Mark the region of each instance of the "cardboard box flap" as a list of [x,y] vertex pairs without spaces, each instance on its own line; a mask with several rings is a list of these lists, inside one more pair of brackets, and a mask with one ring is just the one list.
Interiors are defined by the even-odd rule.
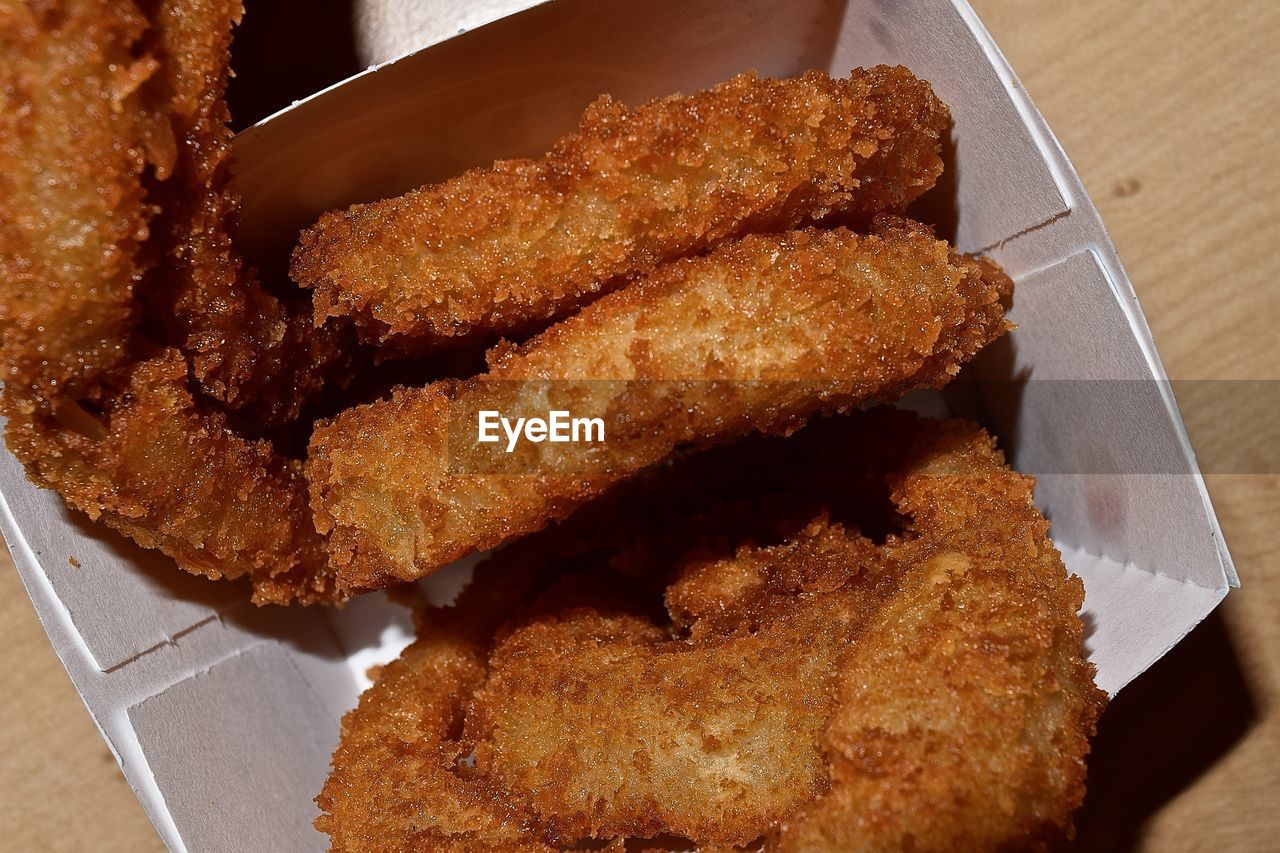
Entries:
[[1226,586],[1210,589],[1150,572],[1057,542],[1068,568],[1084,580],[1088,594],[1081,616],[1085,626],[1085,648],[1098,669],[1097,685],[1111,695],[1117,693],[1133,676],[1135,670],[1139,673],[1157,661],[1220,603],[1229,590]]
[[144,550],[130,541],[68,509],[54,492],[38,488],[27,480],[20,462],[4,451],[0,455],[0,492],[12,520],[6,530],[15,561],[19,560],[20,542],[39,564],[99,670],[110,671],[147,652],[158,647],[244,598],[244,587],[212,583],[174,570],[172,560],[157,552]]
[[[1063,540],[1152,571],[1163,571],[1211,587],[1236,581],[1189,448],[1146,328],[1122,269],[1109,277],[1096,256],[1115,254],[1073,170],[971,10],[961,3],[799,2],[781,16],[769,0],[737,4],[653,2],[632,5],[621,20],[608,4],[555,0],[413,54],[312,97],[250,129],[237,140],[246,222],[264,258],[279,257],[290,236],[329,208],[398,193],[497,157],[539,153],[575,124],[581,106],[603,90],[630,102],[703,86],[750,67],[767,74],[791,74],[811,66],[839,76],[855,65],[900,62],[932,82],[954,113],[954,142],[947,173],[928,209],[967,251],[989,247],[1020,283],[1012,316],[1028,328],[1013,337],[1015,347],[1037,346],[1035,375],[1029,384],[1045,407],[1024,413],[1031,429],[1009,430],[1010,456],[1031,471],[1065,475],[1145,473],[1130,464],[1134,445],[1158,454],[1170,478],[1128,482],[1086,490],[1080,482],[1046,483],[1041,498]],[[1099,412],[1054,399],[1039,379],[1133,379],[1132,392],[1113,412]],[[1019,356],[998,365],[988,356],[983,377],[1000,383],[1021,376],[1029,360]],[[1099,419],[1069,436],[1071,448],[1047,447],[1059,434],[1047,425],[1079,422],[1092,415]],[[1127,438],[1129,443],[1108,464],[1082,468],[1090,453]],[[1163,536],[1161,510],[1190,512],[1174,537]],[[1110,508],[1136,511],[1104,531],[1095,521]],[[1089,251],[1096,255],[1093,265],[1068,257]],[[1067,509],[1080,496],[1087,506]],[[996,426],[1012,424],[1007,411]]]
[[1185,449],[1179,420],[1166,404],[1167,384],[1154,375],[1093,249],[1084,249],[1042,270],[1018,277],[1011,319],[1020,326],[981,358],[975,371],[984,381],[990,422],[1015,467],[1038,477],[1037,500],[1049,512],[1055,539],[1137,568],[1213,590],[1235,582],[1195,464]]
[[407,0],[362,0],[353,4],[353,19],[358,57],[365,67],[380,64],[534,5],[542,0],[433,0],[429,3]]
[[325,840],[310,824],[319,813],[312,800],[327,776],[330,752],[338,737],[338,719],[325,711],[325,707],[285,649],[277,643],[262,642],[182,681],[159,694],[132,706],[127,713],[172,820],[191,849],[204,851],[301,850],[323,849]]

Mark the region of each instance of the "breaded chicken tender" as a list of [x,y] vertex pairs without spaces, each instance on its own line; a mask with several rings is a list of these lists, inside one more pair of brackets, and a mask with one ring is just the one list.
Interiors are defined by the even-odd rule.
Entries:
[[1065,573],[1060,555],[1048,538],[1048,523],[1032,504],[1033,479],[1007,470],[989,438],[975,427],[954,421],[939,426],[900,417],[894,442],[911,466],[891,483],[894,502],[911,521],[906,536],[886,542],[883,556],[903,567],[902,586],[855,643],[844,669],[824,743],[831,772],[831,792],[784,821],[771,845],[777,850],[938,850],[1047,849],[1071,833],[1070,813],[1084,800],[1085,756],[1106,696],[1093,685],[1093,667],[1081,659],[1083,583]]
[[35,3],[0,0],[0,278],[0,356],[4,367],[0,380],[16,392],[47,400],[62,395],[91,393],[98,378],[129,355],[125,344],[134,321],[133,292],[144,270],[135,255],[148,236],[150,213],[139,177],[151,164],[159,175],[173,167],[175,144],[166,119],[148,107],[138,90],[156,71],[157,63],[138,47],[149,22],[132,3],[101,0],[59,3]]
[[154,250],[161,254],[144,291],[154,334],[185,352],[200,391],[232,409],[247,411],[253,423],[270,425],[295,419],[304,403],[340,373],[350,353],[344,330],[331,326],[316,326],[309,303],[288,304],[263,289],[254,271],[246,267],[232,240],[241,202],[232,187],[230,118],[225,99],[232,30],[242,13],[241,0],[164,0],[155,15],[157,37],[153,48],[159,68],[154,84],[181,143],[172,176],[154,186],[151,200],[160,207],[152,225]]
[[[330,835],[333,850],[400,849],[530,851],[557,849],[541,840],[528,809],[474,769],[475,736],[463,729],[463,719],[475,692],[487,678],[491,646],[509,629],[500,627],[513,617],[556,613],[574,604],[597,607],[607,599],[618,623],[636,618],[625,610],[625,581],[601,570],[601,563],[634,548],[699,506],[709,507],[719,499],[718,489],[689,498],[698,488],[686,478],[701,480],[711,468],[729,470],[737,460],[715,460],[709,468],[701,458],[674,471],[657,470],[585,508],[564,524],[514,542],[477,567],[474,580],[451,607],[427,608],[418,616],[418,638],[397,660],[383,668],[374,686],[361,697],[360,707],[344,718],[342,741],[333,757],[333,771],[317,800],[323,812],[316,826]],[[690,544],[737,527],[743,498],[734,502],[732,523],[722,517],[689,519],[681,540]],[[836,541],[853,544],[856,537],[834,530],[804,537],[829,549]],[[653,512],[643,514],[659,494],[667,497]],[[601,529],[598,521],[622,513],[608,529]]]
[[300,463],[281,459],[267,442],[245,439],[228,428],[225,417],[199,409],[186,387],[187,365],[178,352],[170,350],[132,367],[128,386],[110,400],[99,420],[82,415],[72,424],[66,410],[50,416],[35,406],[22,406],[19,396],[6,392],[1,410],[6,418],[6,437],[11,451],[25,464],[28,476],[39,485],[57,490],[69,505],[127,535],[145,548],[156,548],[174,558],[184,570],[216,579],[250,576],[257,603],[309,602],[328,597],[322,541],[308,518],[306,490]]
[[949,112],[928,86],[903,68],[880,66],[837,81],[815,70],[784,81],[743,74],[702,93],[666,97],[631,110],[604,96],[585,111],[578,131],[561,139],[543,159],[506,161],[397,198],[329,213],[302,235],[291,271],[296,282],[315,291],[316,317],[353,316],[365,337],[403,351],[421,350],[473,332],[509,333],[569,314],[603,288],[752,231],[785,231],[835,212],[858,216],[897,211],[932,186],[941,171],[940,139],[949,126]]
[[[987,434],[965,421],[929,421],[896,410],[877,410],[806,430],[786,444],[802,465],[840,463],[836,476],[883,483],[901,526],[879,545],[824,514],[778,545],[743,544],[729,556],[692,555],[678,565],[664,595],[669,622],[605,569],[555,584],[520,613],[538,563],[519,542],[506,565],[524,567],[515,582],[481,571],[458,611],[435,611],[423,621],[424,634],[374,685],[347,719],[318,824],[342,850],[373,842],[392,848],[469,843],[493,825],[492,809],[501,806],[519,827],[497,849],[521,849],[674,836],[677,849],[717,850],[748,843],[770,850],[937,850],[1045,849],[1070,833],[1070,815],[1083,798],[1084,758],[1104,700],[1082,655],[1081,582],[1067,574],[1032,498],[1032,480],[1009,470]],[[465,687],[456,688],[438,661],[464,645],[472,656]],[[444,739],[447,758],[420,772],[404,758],[428,753]],[[464,603],[482,590],[506,602],[507,617]],[[421,736],[424,713],[447,735]],[[493,800],[459,812],[479,792]],[[451,705],[433,691],[450,691]]]
[[293,416],[334,357],[331,334],[264,293],[244,270],[229,237],[238,202],[228,188],[228,131],[224,97],[231,27],[241,11],[236,0],[164,0],[141,11],[129,3],[65,0],[54,3],[0,3],[0,99],[0,235],[3,241],[0,293],[6,441],[33,481],[58,491],[69,504],[148,547],[161,549],[189,571],[210,577],[251,577],[256,602],[312,601],[331,596],[320,538],[312,525],[300,463],[229,429],[227,415],[195,391],[270,423]]
[[[467,726],[477,744],[476,769],[492,776],[517,802],[529,802],[543,833],[562,847],[583,839],[672,834],[705,843],[746,844],[828,789],[821,737],[831,710],[836,674],[850,640],[892,589],[892,577],[868,569],[877,561],[870,543],[837,529],[818,527],[785,548],[741,550],[737,556],[702,567],[701,575],[719,574],[717,601],[706,618],[723,628],[728,610],[751,607],[755,592],[741,575],[788,590],[770,597],[754,619],[742,618],[718,636],[695,622],[695,643],[671,638],[668,631],[644,617],[612,613],[598,604],[559,609],[514,628],[492,653],[490,677],[468,711]],[[813,592],[791,589],[787,579],[769,576],[804,572],[815,558],[827,570],[815,573]],[[843,559],[821,559],[823,549],[839,552]]]
[[231,237],[240,202],[230,188],[230,132],[224,96],[232,26],[241,14],[240,0],[165,0],[147,18],[134,4],[70,0],[54,4],[0,3],[0,175],[0,322],[5,382],[19,393],[51,403],[99,396],[105,372],[129,359],[131,332],[144,313],[150,315],[147,333],[188,353],[200,389],[231,408],[252,410],[257,421],[273,423],[292,418],[344,359],[341,330],[316,326],[308,306],[287,306],[263,290],[232,246]]
[[396,660],[384,667],[374,687],[365,693],[358,708],[343,719],[343,737],[333,757],[333,770],[317,800],[323,813],[316,821],[317,828],[329,835],[332,851],[422,850],[476,853],[483,851],[534,853],[555,850],[528,833],[529,816],[519,803],[504,799],[493,783],[470,772],[466,759],[474,746],[463,737],[462,718],[471,694],[482,684],[488,670],[487,655],[493,631],[545,583],[546,564],[527,564],[518,559],[498,559],[477,571],[484,581],[467,587],[454,607],[429,610],[418,622],[418,639]]
[[[339,592],[353,593],[421,577],[472,551],[542,528],[611,485],[657,462],[681,445],[708,446],[750,432],[788,434],[815,413],[848,409],[874,399],[892,399],[911,388],[943,385],[972,355],[1007,329],[1000,298],[1011,283],[993,264],[957,255],[921,226],[897,219],[881,221],[872,237],[842,229],[750,236],[704,257],[682,260],[598,301],[519,348],[500,348],[491,355],[489,373],[467,381],[396,391],[389,400],[347,410],[313,433],[307,469],[317,529],[326,534]],[[508,452],[501,444],[478,442],[479,413],[493,410],[507,417],[545,415],[554,409],[603,421],[604,442],[530,443]]]

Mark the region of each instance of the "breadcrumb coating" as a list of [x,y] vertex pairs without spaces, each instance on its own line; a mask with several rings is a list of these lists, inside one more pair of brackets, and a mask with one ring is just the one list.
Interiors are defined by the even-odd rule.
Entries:
[[494,561],[478,573],[486,582],[470,585],[451,609],[433,609],[418,621],[418,639],[397,659],[383,668],[374,687],[362,696],[359,708],[344,716],[342,738],[333,757],[333,771],[316,800],[323,812],[315,826],[330,836],[331,850],[358,853],[369,851],[432,850],[472,853],[491,850],[531,853],[554,850],[528,833],[528,816],[519,804],[504,799],[491,781],[470,775],[466,760],[473,747],[462,734],[462,715],[472,693],[482,684],[488,669],[487,656],[491,633],[536,589],[546,567],[510,560]]
[[132,4],[78,0],[47,4],[0,3],[0,181],[0,322],[5,383],[21,394],[54,403],[97,396],[108,371],[129,361],[133,328],[147,314],[146,334],[184,349],[202,392],[234,409],[248,409],[264,424],[290,420],[344,359],[341,330],[316,326],[308,306],[288,307],[263,290],[231,244],[240,201],[230,188],[230,133],[225,97],[232,27],[242,12],[239,0],[165,0],[146,16]]
[[1082,659],[1083,626],[1077,615],[1085,597],[1081,579],[1066,574],[1060,555],[1048,537],[1048,523],[1032,504],[1033,479],[1007,470],[991,439],[974,426],[952,421],[937,429],[903,419],[896,442],[914,454],[910,469],[892,480],[892,500],[911,521],[906,536],[885,543],[885,558],[904,567],[902,587],[856,641],[843,672],[824,743],[831,771],[831,791],[784,822],[771,845],[780,850],[934,850],[1049,849],[1072,833],[1070,814],[1085,798],[1085,756],[1106,696],[1093,685],[1093,666]]
[[10,392],[3,397],[7,444],[36,484],[57,490],[69,505],[129,536],[145,548],[156,548],[173,557],[182,569],[214,579],[250,576],[256,603],[308,602],[328,597],[322,541],[309,520],[301,463],[281,459],[266,441],[251,441],[229,430],[225,417],[198,408],[186,387],[187,366],[180,354],[171,349],[132,367],[128,386],[110,400],[104,413],[96,419],[70,408],[51,416]]
[[148,329],[164,342],[180,347],[191,363],[191,374],[203,393],[234,410],[246,410],[253,422],[267,426],[296,419],[302,406],[345,367],[350,348],[341,328],[316,325],[309,304],[286,304],[262,288],[255,271],[246,267],[232,240],[241,203],[232,186],[232,132],[225,98],[233,28],[243,13],[240,0],[164,0],[154,15],[156,34],[153,50],[160,67],[154,86],[181,143],[171,177],[154,185],[150,199],[160,209],[153,223],[153,250],[161,254],[143,293],[153,322]]
[[555,610],[515,627],[490,655],[490,676],[468,710],[467,725],[477,743],[476,768],[493,777],[515,800],[529,803],[545,836],[565,848],[580,839],[671,834],[705,843],[745,844],[827,790],[827,772],[821,744],[832,701],[834,678],[849,640],[892,589],[891,578],[840,558],[826,563],[833,570],[817,578],[815,591],[773,595],[756,617],[727,623],[725,609],[752,607],[750,583],[738,588],[745,573],[766,584],[770,574],[805,571],[801,564],[825,549],[873,562],[870,544],[837,528],[818,526],[788,545],[772,549],[743,548],[734,556],[700,568],[704,584],[710,574],[724,574],[711,617],[723,631],[713,633],[696,624],[693,640],[671,638],[668,630],[641,616],[612,614],[598,603]]
[[[782,445],[802,466],[836,465],[833,476],[883,483],[901,524],[878,545],[824,514],[777,546],[745,543],[727,557],[696,552],[678,564],[664,595],[670,620],[652,613],[641,592],[604,568],[555,584],[528,606],[542,564],[523,542],[492,559],[501,572],[480,571],[457,608],[431,611],[422,618],[423,634],[365,695],[346,721],[317,825],[334,839],[335,849],[422,847],[450,849],[492,826],[494,808],[515,816],[497,849],[532,849],[653,838],[707,851],[754,843],[768,850],[938,850],[1045,849],[1070,834],[1070,815],[1083,798],[1084,760],[1104,700],[1082,655],[1081,582],[1068,576],[1032,498],[1033,481],[1008,469],[989,436],[966,421],[930,421],[897,410],[878,410],[811,427]],[[436,661],[465,645],[469,658],[467,684],[456,688]],[[417,769],[439,742],[447,743],[447,760]],[[504,605],[477,606],[470,596]]]
[[238,0],[169,0],[147,5],[147,17],[130,3],[67,0],[53,3],[0,3],[0,99],[0,236],[3,242],[0,311],[7,444],[39,485],[57,490],[69,504],[149,547],[162,549],[188,571],[211,577],[251,577],[257,602],[311,601],[329,597],[324,550],[311,522],[300,464],[228,429],[226,415],[191,393],[190,386],[268,423],[291,417],[318,384],[322,368],[342,355],[331,334],[266,295],[243,269],[229,238],[238,202],[228,187],[229,132],[224,97],[231,28],[241,12]]
[[569,314],[604,288],[751,232],[788,230],[834,212],[865,217],[881,212],[897,212],[933,185],[941,171],[940,138],[949,126],[949,112],[927,85],[899,66],[855,69],[847,79],[834,79],[814,70],[784,81],[743,74],[703,92],[657,99],[632,110],[604,96],[587,109],[576,132],[560,139],[543,159],[505,161],[396,198],[330,213],[302,234],[291,272],[297,283],[313,289],[317,317],[353,316],[366,339],[417,351],[472,332],[509,333]]
[[174,143],[167,121],[145,105],[139,89],[156,70],[156,63],[138,47],[149,22],[132,3],[99,1],[64,3],[0,2],[0,221],[0,353],[4,369],[0,379],[15,392],[44,399],[91,392],[98,378],[128,355],[125,344],[134,321],[133,290],[143,272],[134,260],[139,246],[147,239],[150,214],[139,178],[150,168],[162,173],[173,165]]
[[[681,260],[592,304],[519,348],[501,347],[491,353],[489,373],[467,381],[396,390],[390,399],[345,411],[313,433],[307,470],[317,529],[326,535],[339,593],[348,594],[421,577],[466,554],[539,529],[617,482],[662,459],[680,445],[711,445],[753,431],[786,435],[815,413],[844,410],[874,399],[893,399],[910,388],[943,385],[972,355],[1007,329],[1000,298],[1012,285],[994,265],[957,255],[920,225],[886,217],[869,237],[843,229],[749,236],[703,257]],[[604,443],[525,443],[514,451],[476,441],[477,413],[492,409],[510,418],[559,410],[604,421]]]

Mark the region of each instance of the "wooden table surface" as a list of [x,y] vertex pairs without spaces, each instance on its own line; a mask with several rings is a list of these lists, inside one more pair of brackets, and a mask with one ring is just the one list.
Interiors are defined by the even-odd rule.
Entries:
[[[1273,52],[1280,43],[1280,5],[1271,0],[1191,2],[974,0],[975,6],[1070,155],[1104,217],[1137,289],[1171,378],[1193,380],[1273,379],[1277,385],[1250,385],[1280,401],[1280,163],[1275,136],[1280,130],[1280,80]],[[1205,469],[1218,513],[1245,585],[1176,649],[1118,697],[1104,718],[1090,766],[1089,797],[1077,820],[1083,849],[1258,850],[1274,847],[1280,837],[1280,708],[1280,562],[1270,540],[1280,518],[1279,452],[1253,424],[1219,405],[1245,384],[1188,383],[1182,405]],[[46,639],[6,554],[0,554],[0,667],[6,675],[0,706],[0,849],[150,850],[161,846]]]

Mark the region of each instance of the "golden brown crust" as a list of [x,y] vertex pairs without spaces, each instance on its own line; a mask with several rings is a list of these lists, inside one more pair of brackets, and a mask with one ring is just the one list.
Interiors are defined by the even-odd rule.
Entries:
[[[1032,481],[1009,470],[983,430],[961,421],[929,421],[895,410],[879,410],[808,429],[786,444],[802,466],[838,464],[837,476],[883,481],[903,527],[878,546],[824,517],[779,546],[742,546],[732,556],[686,560],[664,594],[674,625],[646,615],[646,604],[600,568],[586,578],[559,583],[519,613],[530,586],[482,571],[468,595],[498,596],[511,618],[503,628],[492,607],[434,611],[423,619],[424,634],[363,698],[346,722],[319,825],[336,839],[368,838],[372,821],[385,847],[412,846],[430,815],[454,815],[457,784],[520,817],[510,846],[682,835],[701,850],[764,839],[765,850],[1039,849],[1069,834],[1071,813],[1083,797],[1084,759],[1104,699],[1082,654],[1081,583],[1067,574],[1032,498]],[[472,670],[443,717],[467,722],[450,740],[450,756],[474,752],[474,767],[419,773],[401,768],[401,755],[425,750],[417,730],[399,727],[423,709],[422,691],[450,688],[435,660],[466,643]],[[453,825],[457,837],[468,840],[491,816],[478,804]],[[512,563],[537,574],[519,545]]]
[[604,96],[586,111],[577,132],[559,140],[544,159],[501,162],[398,198],[329,213],[303,235],[294,256],[293,277],[314,290],[317,316],[353,316],[367,338],[405,349],[425,348],[476,330],[504,333],[567,314],[616,281],[652,271],[657,265],[753,232],[786,230],[835,212],[866,216],[883,211],[902,212],[907,203],[931,187],[941,170],[940,137],[949,124],[948,111],[928,86],[904,69],[881,66],[836,81],[815,70],[785,81],[741,75],[704,92],[660,99],[631,110]]
[[[518,802],[527,802],[545,836],[565,847],[582,838],[643,837],[671,834],[705,843],[746,844],[828,789],[821,737],[831,710],[834,682],[845,646],[892,588],[892,579],[864,567],[831,560],[814,578],[816,590],[775,595],[753,617],[729,621],[720,609],[751,608],[752,591],[720,589],[716,596],[702,596],[719,631],[696,625],[690,639],[677,639],[645,617],[611,613],[597,601],[586,607],[576,602],[537,615],[512,628],[490,655],[490,676],[468,709],[467,728],[477,743],[476,766]],[[761,583],[784,580],[765,575],[803,573],[814,554],[824,548],[867,553],[869,543],[846,531],[820,523],[783,547],[740,549],[736,555],[698,568],[704,582],[709,575],[759,572]]]
[[186,387],[187,367],[180,354],[171,350],[132,366],[127,387],[112,397],[99,421],[82,416],[80,430],[66,424],[73,412],[65,408],[55,416],[9,392],[3,399],[8,445],[38,485],[56,490],[71,506],[129,536],[146,548],[157,548],[175,559],[182,569],[212,578],[250,576],[257,603],[308,602],[326,597],[323,543],[309,520],[301,464],[281,459],[266,442],[246,440],[228,428],[224,417],[199,410]]
[[[267,443],[234,434],[222,414],[206,407],[188,391],[189,371],[202,389],[232,407],[251,407],[267,421],[291,415],[315,386],[300,378],[333,357],[327,332],[314,330],[308,317],[294,318],[244,274],[228,233],[238,202],[228,188],[229,133],[224,99],[230,31],[241,10],[237,0],[173,0],[149,5],[150,20],[128,3],[68,0],[38,4],[0,4],[4,109],[0,115],[0,221],[5,279],[0,284],[0,317],[4,330],[6,440],[35,482],[58,491],[68,503],[138,541],[172,555],[184,569],[211,577],[251,577],[257,602],[310,601],[328,597],[324,552],[310,519],[300,465],[277,455]],[[190,357],[153,345],[156,338],[183,346]]]
[[524,851],[549,853],[553,849],[527,834],[527,815],[518,803],[504,801],[491,781],[470,777],[464,761],[473,747],[462,733],[462,718],[466,703],[487,674],[487,654],[491,633],[538,586],[540,571],[515,561],[497,561],[478,573],[486,582],[469,587],[452,608],[434,610],[419,620],[419,639],[379,674],[376,685],[362,696],[359,707],[344,717],[342,739],[332,758],[333,770],[317,800],[323,813],[315,826],[329,835],[333,851],[441,850],[446,851]]
[[303,303],[291,307],[264,290],[255,271],[246,267],[232,240],[241,202],[232,187],[232,132],[225,98],[232,32],[243,11],[240,0],[164,0],[155,14],[156,34],[154,49],[160,69],[152,85],[181,143],[172,176],[154,187],[152,200],[161,209],[154,222],[153,249],[161,254],[144,291],[157,337],[181,348],[190,362],[192,376],[203,393],[235,410],[250,409],[254,421],[268,425],[291,420],[345,360],[344,334],[332,326],[316,326],[311,310]]
[[1093,685],[1093,666],[1081,659],[1083,582],[1066,574],[1060,555],[1048,538],[1048,523],[1032,503],[1033,480],[1008,470],[990,438],[977,427],[954,421],[937,428],[899,415],[893,444],[914,456],[909,469],[891,479],[894,504],[911,520],[906,536],[885,543],[885,558],[904,567],[902,587],[853,645],[824,740],[831,773],[831,792],[787,820],[773,839],[776,850],[876,849],[957,850],[1047,849],[1071,833],[1070,813],[1084,800],[1085,756],[1106,696]]
[[125,344],[134,320],[133,290],[143,272],[134,260],[138,247],[147,239],[149,215],[140,178],[151,167],[162,173],[172,166],[174,144],[166,121],[146,106],[139,89],[156,71],[156,62],[141,52],[140,41],[149,23],[131,2],[60,2],[56,3],[0,2],[0,285],[1,379],[14,392],[44,398],[91,392],[98,378],[129,355]]
[[[326,535],[340,591],[356,592],[422,576],[466,554],[542,527],[614,483],[658,461],[682,444],[710,445],[752,431],[786,434],[817,412],[843,410],[873,399],[893,399],[910,388],[942,385],[979,349],[1006,329],[999,297],[1010,286],[999,270],[956,255],[919,225],[885,219],[874,236],[862,237],[843,229],[750,236],[701,258],[682,260],[601,299],[517,349],[501,348],[491,355],[491,372],[466,382],[397,390],[389,400],[348,410],[314,432],[307,467],[317,528]],[[551,409],[604,419],[606,443],[524,444],[508,455],[500,445],[475,443],[478,411],[544,416]]]
[[309,307],[289,308],[264,291],[231,244],[240,201],[230,188],[231,134],[225,99],[231,32],[242,11],[239,0],[170,0],[157,4],[150,21],[131,4],[67,0],[53,3],[0,5],[0,99],[0,269],[6,278],[0,296],[4,381],[19,393],[53,402],[97,395],[97,382],[131,356],[130,334],[138,318],[135,290],[151,315],[146,334],[184,349],[201,391],[234,409],[252,409],[256,420],[268,424],[292,419],[342,358],[341,331],[315,327]]
[[[772,619],[780,605],[792,604],[797,596],[821,597],[857,584],[861,585],[860,597],[849,604],[878,607],[881,599],[892,588],[883,584],[886,574],[877,546],[869,539],[821,515],[784,542],[770,547],[740,546],[732,555],[713,559],[697,553],[683,563],[664,594],[664,604],[673,623],[683,635],[694,641],[744,632],[755,633]],[[861,613],[855,623],[862,624],[870,613]]]

